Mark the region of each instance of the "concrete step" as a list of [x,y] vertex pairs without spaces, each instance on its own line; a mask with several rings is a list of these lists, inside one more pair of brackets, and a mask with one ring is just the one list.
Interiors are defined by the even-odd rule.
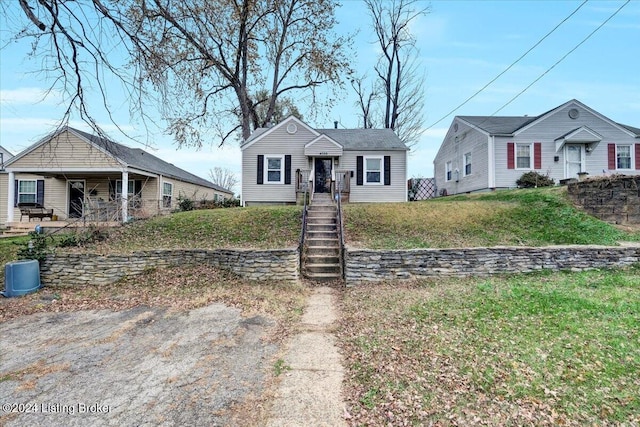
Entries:
[[336,273],[339,275],[341,272],[339,263],[334,264],[309,264],[305,265],[305,272],[314,274],[319,273]]
[[307,278],[314,281],[320,282],[342,280],[342,273],[318,273],[306,272],[302,274]]
[[339,256],[340,250],[337,244],[334,246],[311,246],[307,247],[307,251],[306,253],[307,257],[320,256],[335,256],[335,257]]
[[338,237],[332,238],[311,237],[306,239],[306,243],[309,248],[320,247],[332,247],[339,248],[339,241]]
[[337,226],[335,222],[333,223],[309,223],[308,221],[307,226],[307,231],[310,232],[324,231],[337,233]]
[[306,213],[308,217],[335,217],[336,215],[336,211],[322,210],[310,210]]
[[325,230],[315,231],[308,230],[307,233],[307,239],[309,240],[322,239],[327,239],[338,240],[338,235],[336,230],[332,230]]
[[338,253],[324,254],[317,254],[307,253],[304,261],[310,264],[339,264],[340,260]]
[[316,220],[323,222],[329,221],[334,222],[338,219],[336,215],[328,214],[318,214],[320,213],[312,214],[310,213],[307,217],[307,222],[311,221],[313,222]]

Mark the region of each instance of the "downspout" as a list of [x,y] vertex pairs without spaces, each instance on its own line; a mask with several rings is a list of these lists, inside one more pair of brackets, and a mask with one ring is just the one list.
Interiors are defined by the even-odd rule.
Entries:
[[161,212],[164,206],[163,195],[163,190],[164,178],[162,174],[160,174],[158,178],[159,183],[157,189],[157,210],[158,214]]
[[127,222],[128,218],[128,172],[125,168],[122,173],[122,182],[121,203],[122,221],[123,223]]
[[7,201],[7,222],[13,222],[15,193],[15,174],[12,170],[8,174],[8,184]]
[[496,189],[495,164],[495,137],[491,135],[488,139],[488,189]]

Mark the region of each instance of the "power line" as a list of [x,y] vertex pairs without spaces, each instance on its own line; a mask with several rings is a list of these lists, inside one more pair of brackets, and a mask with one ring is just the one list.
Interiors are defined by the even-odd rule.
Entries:
[[519,62],[553,33],[563,24],[581,9],[589,0],[584,0],[579,6],[559,23],[517,59],[506,68],[481,88],[441,118],[426,128],[425,130],[430,129],[448,117],[453,113],[469,102],[470,100],[474,98],[508,71]]
[[493,113],[490,115],[493,116],[502,110],[526,91],[548,73],[573,52],[577,49],[596,33],[599,30],[610,20],[622,10],[631,0],[628,0],[621,6],[601,24],[588,35],[579,43],[539,76],[521,91],[513,97],[506,103]]

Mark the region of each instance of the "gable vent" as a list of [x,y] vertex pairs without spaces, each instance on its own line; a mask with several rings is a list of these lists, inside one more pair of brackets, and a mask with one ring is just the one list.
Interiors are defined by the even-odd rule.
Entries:
[[576,119],[579,117],[580,113],[578,109],[574,108],[573,108],[568,111],[568,114],[571,119]]

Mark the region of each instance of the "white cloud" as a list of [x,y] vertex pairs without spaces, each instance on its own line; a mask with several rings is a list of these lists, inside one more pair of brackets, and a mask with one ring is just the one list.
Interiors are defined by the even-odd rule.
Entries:
[[53,105],[58,103],[61,97],[57,91],[48,91],[41,88],[33,87],[24,87],[22,88],[0,90],[0,103],[7,105],[22,105],[44,103]]

